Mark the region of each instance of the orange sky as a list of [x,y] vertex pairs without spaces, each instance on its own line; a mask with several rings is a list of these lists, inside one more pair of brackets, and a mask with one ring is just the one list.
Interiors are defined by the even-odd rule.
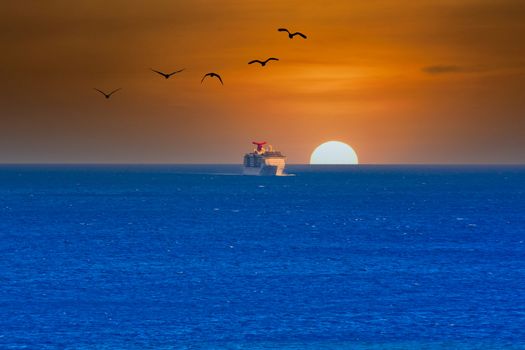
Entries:
[[[339,140],[350,144],[358,153],[361,163],[525,163],[525,2],[521,0],[345,1],[336,0],[184,1],[163,0],[147,1],[52,1],[3,1],[0,5],[0,67],[2,78],[0,97],[0,162],[131,162],[238,163],[253,139],[269,141],[287,154],[289,163],[307,163],[312,150],[323,141]],[[149,67],[167,71],[186,68],[180,75],[167,81],[149,71]],[[308,40],[291,39],[275,30],[282,26],[308,34]],[[281,59],[263,68],[246,65],[249,60],[273,56]],[[222,74],[224,87],[212,80],[200,85],[201,76],[210,70]],[[92,89],[124,88],[108,102]]]

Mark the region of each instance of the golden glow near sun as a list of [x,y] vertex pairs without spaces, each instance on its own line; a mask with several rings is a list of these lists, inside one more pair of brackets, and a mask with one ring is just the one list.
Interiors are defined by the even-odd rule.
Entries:
[[350,146],[345,143],[338,141],[330,141],[322,144],[317,147],[312,153],[310,160],[310,164],[358,164],[358,158],[356,152]]

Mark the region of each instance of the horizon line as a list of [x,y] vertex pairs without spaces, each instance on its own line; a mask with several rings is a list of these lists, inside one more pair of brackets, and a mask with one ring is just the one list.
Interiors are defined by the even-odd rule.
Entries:
[[[182,162],[178,163],[162,162],[144,162],[142,163],[136,162],[66,162],[0,162],[0,166],[38,166],[43,165],[68,166],[83,165],[87,166],[110,165],[135,166],[150,165],[159,165],[166,166],[173,165],[196,166],[219,166],[223,165],[238,166],[243,166],[239,163],[186,163]],[[493,162],[489,163],[475,162],[460,163],[453,162],[455,163],[369,163],[347,164],[320,164],[298,163],[288,163],[287,166],[525,166],[525,162],[521,163],[513,162],[505,162],[497,163]]]

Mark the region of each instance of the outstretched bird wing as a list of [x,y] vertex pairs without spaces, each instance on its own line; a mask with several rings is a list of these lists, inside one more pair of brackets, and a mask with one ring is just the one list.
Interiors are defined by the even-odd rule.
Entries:
[[281,32],[286,32],[290,34],[289,30],[285,28],[279,28],[278,31]]
[[222,85],[224,85],[221,77],[219,76],[221,75],[215,74],[213,75],[218,78],[220,81]]
[[209,73],[207,74],[205,74],[202,79],[201,81],[201,85],[202,84],[206,77],[210,75]]
[[93,89],[104,95],[105,96],[107,96],[107,94],[100,90],[96,88]]
[[169,76],[179,73],[185,70],[186,69],[180,69],[182,70],[178,70],[173,72],[169,74]]
[[253,60],[247,63],[249,64],[258,63],[262,64],[263,62],[259,60]]
[[307,36],[302,33],[298,32],[296,32],[291,35],[293,36],[298,35],[305,39],[307,39]]
[[122,89],[123,88],[120,88],[116,89],[109,93],[108,96],[110,96],[116,92]]
[[277,58],[271,57],[267,59],[266,62],[273,60],[275,61],[279,61],[279,59]]
[[164,77],[165,77],[167,76],[168,75],[160,71],[155,70],[150,68],[150,70]]

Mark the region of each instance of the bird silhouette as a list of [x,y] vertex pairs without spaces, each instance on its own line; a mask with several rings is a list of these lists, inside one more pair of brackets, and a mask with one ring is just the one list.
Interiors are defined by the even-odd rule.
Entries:
[[162,76],[166,79],[168,79],[173,75],[181,72],[185,70],[186,69],[183,69],[167,74],[160,71],[149,68],[152,69],[150,70]]
[[202,79],[201,81],[201,85],[202,83],[205,79],[207,76],[208,78],[208,76],[213,78],[214,77],[218,78],[222,85],[223,85],[223,82],[219,74],[212,72],[205,74]]
[[253,60],[248,63],[249,64],[258,63],[262,66],[264,67],[268,62],[273,60],[275,61],[279,61],[279,59],[278,58],[270,57],[264,61],[258,60]]
[[305,34],[298,32],[292,33],[287,29],[283,28],[279,28],[278,31],[281,32],[287,32],[290,39],[293,39],[294,37],[294,36],[298,35],[304,39],[307,39],[307,36]]
[[120,88],[119,88],[115,90],[114,90],[108,94],[96,88],[93,89],[99,92],[104,95],[106,99],[108,99],[116,92],[122,89]]

